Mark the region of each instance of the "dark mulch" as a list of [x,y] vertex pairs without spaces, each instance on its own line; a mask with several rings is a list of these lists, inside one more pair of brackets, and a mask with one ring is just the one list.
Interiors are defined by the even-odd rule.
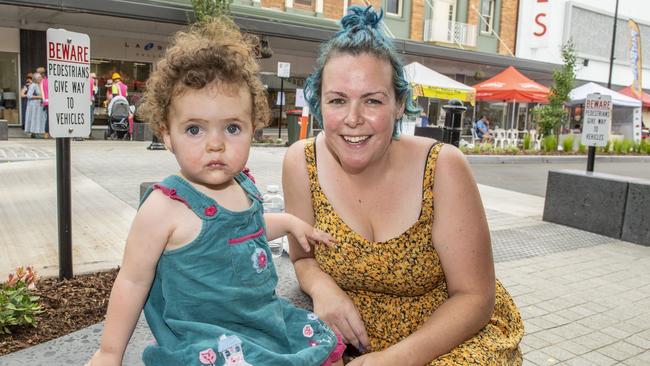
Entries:
[[57,278],[39,279],[35,293],[39,297],[44,312],[37,317],[37,328],[27,326],[9,329],[13,332],[8,335],[0,334],[0,355],[13,352],[62,336],[103,321],[106,310],[111,289],[118,271],[119,270],[76,276],[69,280],[61,281]]

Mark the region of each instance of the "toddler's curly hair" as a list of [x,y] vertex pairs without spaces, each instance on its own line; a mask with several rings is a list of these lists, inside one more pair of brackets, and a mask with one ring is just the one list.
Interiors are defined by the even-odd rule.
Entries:
[[169,128],[168,114],[172,98],[181,94],[188,89],[198,90],[215,82],[229,86],[246,85],[250,91],[252,99],[252,120],[254,130],[268,125],[270,113],[266,91],[259,77],[259,67],[253,55],[253,50],[259,41],[256,37],[242,33],[237,25],[231,19],[224,17],[215,17],[210,21],[191,26],[188,31],[180,31],[173,38],[165,53],[164,58],[157,63],[157,67],[148,80],[142,103],[138,109],[138,116],[149,123],[154,133],[161,138]]

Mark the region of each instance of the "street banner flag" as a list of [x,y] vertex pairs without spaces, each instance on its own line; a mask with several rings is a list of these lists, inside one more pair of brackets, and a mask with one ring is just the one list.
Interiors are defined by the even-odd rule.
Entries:
[[636,95],[637,99],[641,99],[642,95],[642,60],[640,32],[638,24],[630,18],[628,24],[630,32],[630,36],[628,44],[630,62],[633,75],[633,82],[631,88]]

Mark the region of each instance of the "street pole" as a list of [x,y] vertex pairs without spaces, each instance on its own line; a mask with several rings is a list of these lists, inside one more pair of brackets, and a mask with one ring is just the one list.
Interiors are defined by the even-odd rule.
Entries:
[[278,126],[278,139],[282,138],[281,137],[281,127],[283,116],[283,104],[284,100],[283,83],[284,78],[280,76],[281,82],[280,95],[279,100],[280,98],[280,112]]
[[[617,20],[619,0],[616,0],[612,39],[610,57],[609,73],[608,80],[607,88],[611,90],[611,82],[613,70],[614,55],[615,49],[616,34],[617,26]],[[594,168],[595,158],[595,146],[589,146],[588,153],[587,172],[593,172]]]
[[58,221],[59,265],[59,279],[71,279],[73,275],[72,246],[71,215],[71,179],[70,146],[70,138],[56,138],[56,155],[57,177],[57,199]]

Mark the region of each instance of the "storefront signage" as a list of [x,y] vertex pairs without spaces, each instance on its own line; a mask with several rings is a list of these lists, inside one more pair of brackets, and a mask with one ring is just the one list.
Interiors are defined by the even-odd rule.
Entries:
[[56,138],[79,137],[87,137],[90,133],[90,88],[89,84],[90,68],[90,41],[88,35],[74,32],[70,32],[63,29],[47,29],[47,68],[49,99],[49,122],[50,134]]
[[604,147],[608,142],[610,133],[611,125],[612,107],[611,96],[607,95],[602,95],[598,93],[594,93],[588,95],[585,101],[584,116],[584,120],[581,139],[581,144],[588,146],[597,146]]

